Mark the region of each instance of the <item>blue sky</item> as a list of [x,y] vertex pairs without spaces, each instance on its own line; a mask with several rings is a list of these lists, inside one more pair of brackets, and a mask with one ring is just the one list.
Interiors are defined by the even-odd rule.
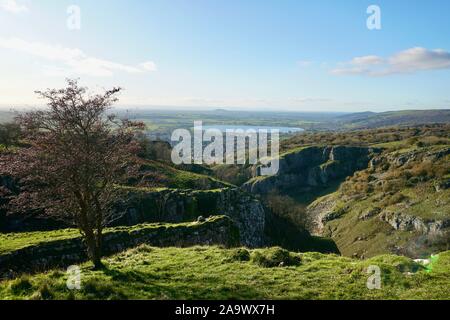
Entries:
[[[70,0],[0,0],[0,104],[4,107],[40,104],[33,92],[37,89],[63,86],[65,77],[79,77],[83,84],[95,89],[120,85],[126,89],[121,98],[121,104],[129,106],[162,106],[206,108],[233,108],[257,110],[344,111],[450,108],[450,20],[444,15],[450,11],[450,0],[427,1],[331,0],[326,1],[276,0],[148,0]],[[381,10],[381,30],[369,30],[366,25],[368,5],[377,5]],[[72,31],[67,27],[68,9],[71,4],[80,7],[81,29]]]

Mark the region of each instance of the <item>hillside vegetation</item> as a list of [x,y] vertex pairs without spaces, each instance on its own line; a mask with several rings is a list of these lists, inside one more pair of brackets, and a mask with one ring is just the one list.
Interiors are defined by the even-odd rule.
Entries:
[[397,126],[403,126],[423,124],[446,123],[450,123],[450,110],[413,110],[393,111],[378,113],[369,112],[352,114],[340,116],[335,120],[346,129],[353,129],[376,128],[396,125]]
[[193,189],[204,190],[221,188],[229,186],[231,185],[206,175],[178,169],[173,167],[168,164],[161,161],[147,160],[142,159],[140,165],[140,172],[137,178],[130,181],[130,185],[141,187],[156,188],[187,189]]
[[356,173],[345,181],[336,192],[316,200],[307,210],[315,217],[320,234],[333,237],[343,255],[369,257],[380,253],[391,252],[415,257],[428,255],[433,252],[449,249],[450,242],[450,139],[442,137],[426,136],[421,138],[410,138],[405,140],[376,144],[377,147],[386,148],[382,154],[372,159],[368,169]]
[[396,126],[376,129],[351,130],[334,132],[330,131],[320,132],[308,132],[302,133],[281,141],[281,148],[282,152],[289,152],[305,146],[314,145],[328,145],[363,146],[369,146],[379,144],[395,143],[404,142],[409,138],[421,138],[434,137],[448,139],[450,136],[450,124],[431,124],[427,125],[404,127],[400,127]]
[[[276,215],[288,219],[291,224],[305,227],[314,234],[332,238],[343,255],[364,258],[386,253],[392,253],[416,257],[424,257],[436,252],[448,250],[450,245],[450,127],[447,123],[408,127],[395,127],[337,132],[303,133],[282,141],[280,170],[275,177],[254,177],[242,185],[248,190],[258,195]],[[367,150],[368,159],[355,166],[350,165],[358,160],[359,155],[351,150]],[[319,150],[315,156],[310,150]],[[331,149],[331,157],[326,156]]]

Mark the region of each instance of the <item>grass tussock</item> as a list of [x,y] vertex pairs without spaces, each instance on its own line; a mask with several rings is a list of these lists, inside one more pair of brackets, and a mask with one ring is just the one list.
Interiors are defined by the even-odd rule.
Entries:
[[299,256],[292,253],[282,248],[277,247],[263,250],[257,250],[252,253],[251,261],[260,266],[268,268],[279,267],[297,266],[301,263],[301,259]]

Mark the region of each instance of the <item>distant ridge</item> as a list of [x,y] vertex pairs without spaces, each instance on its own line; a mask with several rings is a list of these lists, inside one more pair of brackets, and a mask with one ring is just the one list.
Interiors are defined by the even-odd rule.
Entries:
[[443,109],[439,110],[415,110],[393,111],[379,113],[367,112],[355,113],[341,116],[336,118],[336,122],[346,128],[350,129],[373,128],[389,126],[399,126],[414,125],[438,123],[450,123],[450,109]]

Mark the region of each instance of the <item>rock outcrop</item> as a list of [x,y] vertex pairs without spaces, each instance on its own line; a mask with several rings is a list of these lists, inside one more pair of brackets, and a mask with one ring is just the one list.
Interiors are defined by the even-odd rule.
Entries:
[[[208,190],[156,189],[130,187],[125,189],[125,195],[117,201],[115,208],[116,216],[122,216],[109,226],[128,226],[143,223],[162,222],[173,223],[195,221],[200,216],[228,215],[240,229],[241,244],[250,247],[260,247],[266,243],[264,233],[266,212],[262,204],[253,196],[237,188],[228,188]],[[5,212],[0,211],[0,230],[11,232],[45,230],[70,227],[70,225],[48,219],[31,216],[11,216],[5,219]]]
[[[103,251],[104,255],[109,255],[144,244],[160,247],[166,247],[170,246],[185,247],[197,245],[221,245],[227,247],[240,246],[238,229],[231,219],[225,216],[207,218],[204,222],[198,223],[171,225],[146,225],[116,228],[105,233]],[[87,260],[86,247],[80,236],[70,239],[50,241],[16,250],[5,254],[0,254],[0,278],[7,277],[23,272],[29,272],[46,270],[53,267],[63,267],[82,262]]]
[[128,194],[122,202],[118,204],[117,210],[125,212],[122,218],[117,223],[123,225],[131,225],[148,222],[172,222],[195,221],[199,216],[222,215],[229,216],[236,224],[240,232],[240,240],[241,244],[249,247],[259,247],[265,245],[264,233],[266,212],[262,204],[250,194],[243,192],[237,188],[228,188],[213,190],[184,190],[164,189],[152,191],[134,188],[128,192]]
[[380,220],[387,223],[396,230],[407,231],[416,231],[426,235],[431,234],[438,234],[444,232],[444,228],[445,229],[450,227],[450,220],[431,220],[427,221],[421,218],[397,212],[383,211],[379,216]]
[[255,177],[244,185],[243,189],[252,193],[265,194],[275,189],[279,191],[295,188],[302,188],[307,189],[324,186],[339,179],[352,175],[356,171],[361,170],[366,168],[373,154],[381,150],[363,147],[348,147],[344,146],[324,147],[316,147],[306,147],[302,149],[285,154],[280,157],[280,168],[277,175],[264,177],[259,175],[259,167],[255,167],[254,172]]

